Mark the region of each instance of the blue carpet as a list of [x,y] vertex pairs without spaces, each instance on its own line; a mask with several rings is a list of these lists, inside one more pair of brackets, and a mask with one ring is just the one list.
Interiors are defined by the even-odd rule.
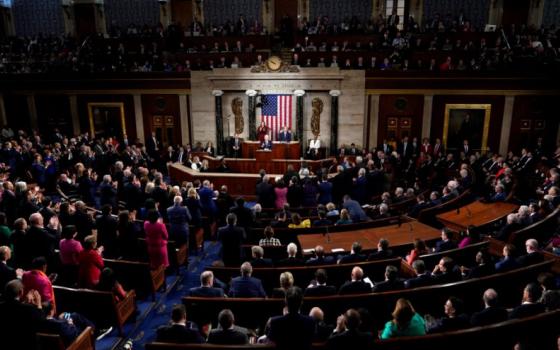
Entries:
[[137,305],[139,312],[136,320],[126,324],[124,328],[124,337],[120,338],[116,329],[104,338],[96,343],[96,349],[101,350],[110,350],[114,349],[119,345],[129,339],[133,340],[133,349],[144,349],[144,344],[155,340],[156,330],[159,326],[166,324],[170,318],[170,312],[173,305],[181,303],[181,299],[189,289],[200,284],[199,279],[201,272],[214,261],[218,259],[219,245],[214,242],[205,242],[203,252],[196,256],[190,256],[188,267],[181,267],[179,275],[172,274],[166,278],[167,288],[163,293],[157,293],[156,302],[152,302],[150,298],[143,301],[137,301]]

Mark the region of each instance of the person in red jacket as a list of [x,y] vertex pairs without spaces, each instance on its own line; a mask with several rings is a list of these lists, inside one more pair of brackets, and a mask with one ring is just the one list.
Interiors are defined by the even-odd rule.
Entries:
[[101,272],[104,267],[104,263],[101,255],[103,251],[103,246],[97,248],[97,241],[95,236],[91,235],[84,238],[84,250],[80,252],[78,262],[79,260],[79,283],[80,287],[93,289],[98,284]]

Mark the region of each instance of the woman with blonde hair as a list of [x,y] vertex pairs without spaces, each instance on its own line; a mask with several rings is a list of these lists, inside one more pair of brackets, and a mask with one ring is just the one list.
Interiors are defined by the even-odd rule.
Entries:
[[280,281],[280,288],[274,288],[272,294],[272,298],[285,298],[286,293],[289,288],[293,287],[294,283],[294,278],[291,272],[287,271],[280,274],[279,283]]
[[396,301],[395,309],[392,314],[393,320],[387,322],[381,334],[380,339],[386,339],[404,336],[412,336],[425,335],[426,333],[424,320],[414,309],[410,302],[407,299],[401,298]]

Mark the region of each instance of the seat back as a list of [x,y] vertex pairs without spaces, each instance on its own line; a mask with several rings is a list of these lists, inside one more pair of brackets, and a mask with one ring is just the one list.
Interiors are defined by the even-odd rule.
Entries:
[[463,248],[458,248],[436,253],[426,254],[419,257],[420,260],[423,260],[426,266],[427,270],[432,270],[439,262],[442,257],[451,257],[457,265],[461,266],[465,266],[469,267],[474,265],[475,261],[475,257],[478,251],[486,249],[490,246],[488,241],[481,242],[469,245]]
[[508,242],[513,244],[517,247],[521,247],[524,246],[526,240],[532,238],[536,239],[540,242],[546,242],[554,233],[558,225],[558,221],[560,214],[560,208],[556,208],[553,212],[541,220],[514,232],[509,236]]

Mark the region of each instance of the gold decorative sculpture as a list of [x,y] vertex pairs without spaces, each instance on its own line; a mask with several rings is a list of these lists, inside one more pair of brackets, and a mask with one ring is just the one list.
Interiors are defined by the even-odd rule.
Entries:
[[235,133],[239,135],[243,133],[244,127],[244,120],[242,111],[243,107],[243,100],[239,97],[237,97],[232,100],[231,105],[231,109],[233,114],[235,118],[234,123],[235,121]]
[[317,137],[320,133],[320,116],[323,110],[323,102],[320,98],[316,97],[312,100],[312,114],[310,123],[312,134]]

